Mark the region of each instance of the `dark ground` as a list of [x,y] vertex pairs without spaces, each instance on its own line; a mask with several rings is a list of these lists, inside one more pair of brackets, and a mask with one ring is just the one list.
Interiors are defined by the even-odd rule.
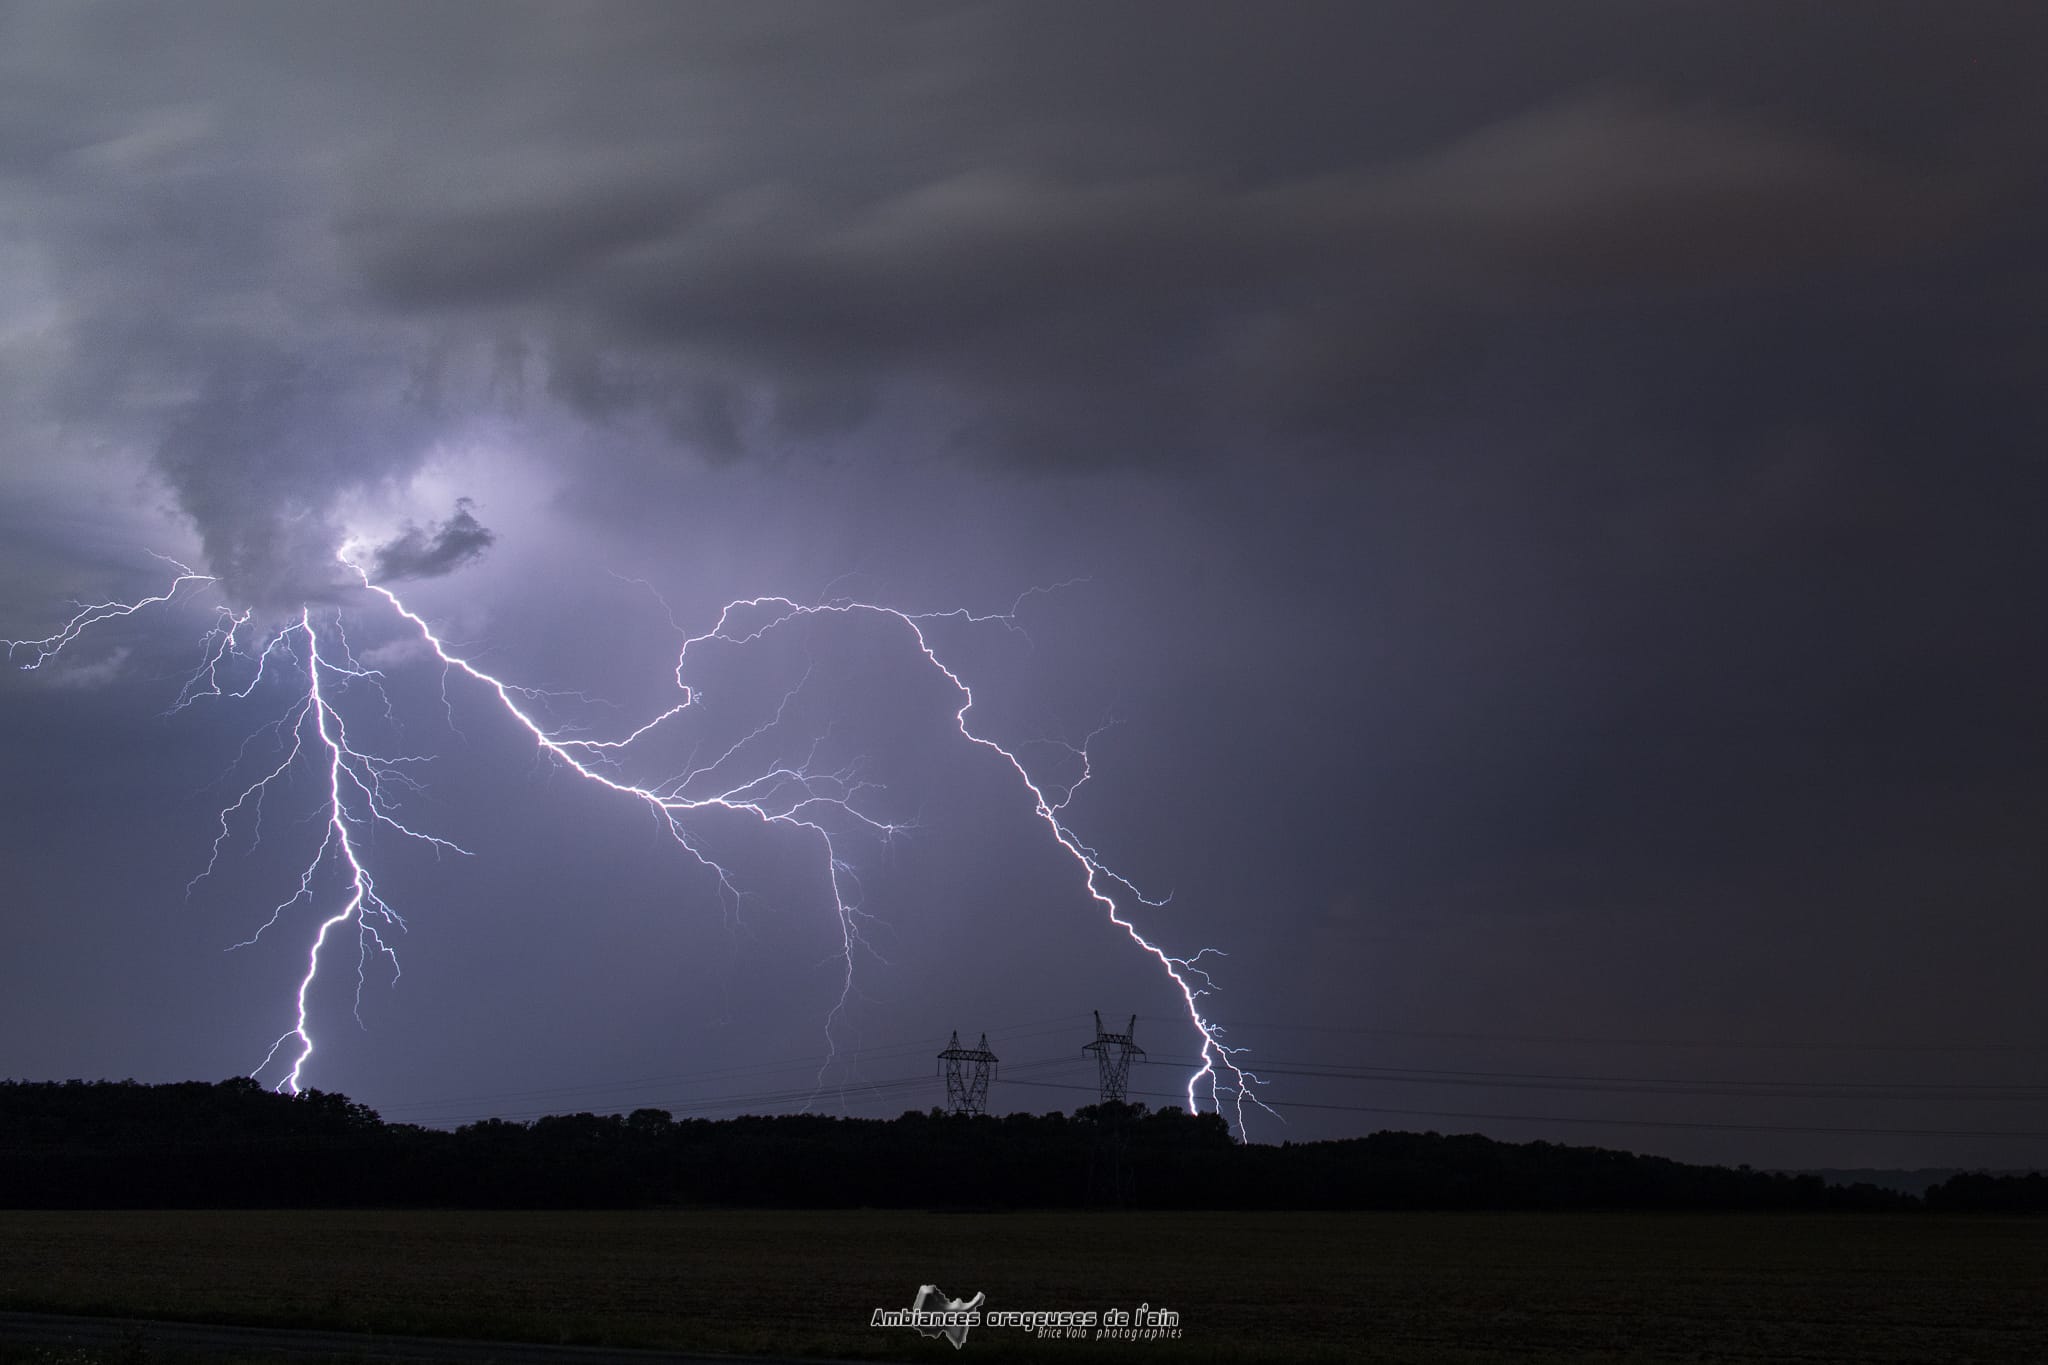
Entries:
[[[2048,1219],[1937,1215],[1440,1213],[933,1213],[663,1210],[628,1212],[238,1211],[0,1212],[0,1308],[437,1336],[866,1359],[954,1359],[948,1344],[867,1325],[874,1308],[907,1307],[922,1282],[961,1298],[985,1292],[988,1308],[1167,1308],[1181,1315],[1181,1339],[1163,1342],[1045,1341],[982,1326],[967,1343],[976,1360],[1360,1360],[1421,1363],[1730,1361],[2017,1362],[2048,1359]],[[26,1354],[5,1358],[83,1364],[131,1357]]]

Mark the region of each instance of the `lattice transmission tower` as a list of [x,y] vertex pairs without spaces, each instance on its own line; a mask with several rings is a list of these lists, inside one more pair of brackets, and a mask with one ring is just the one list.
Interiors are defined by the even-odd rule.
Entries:
[[996,1073],[998,1058],[989,1050],[985,1032],[976,1048],[962,1048],[956,1029],[951,1036],[949,1047],[936,1056],[945,1064],[944,1070],[949,1111],[955,1114],[981,1115],[985,1113],[989,1086]]
[[1142,1061],[1146,1054],[1133,1041],[1135,1014],[1123,1034],[1105,1032],[1099,1011],[1094,1012],[1098,1036],[1082,1050],[1094,1053],[1098,1063],[1101,1102],[1123,1104],[1126,1095],[1129,1069],[1133,1059]]

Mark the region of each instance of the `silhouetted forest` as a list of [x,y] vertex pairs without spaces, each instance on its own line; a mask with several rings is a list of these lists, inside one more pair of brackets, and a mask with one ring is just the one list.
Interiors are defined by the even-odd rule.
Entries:
[[[1833,1186],[1816,1177],[1697,1165],[1591,1147],[1391,1131],[1349,1140],[1273,1145],[1235,1143],[1220,1117],[1106,1104],[1065,1113],[972,1118],[913,1111],[893,1120],[792,1116],[676,1120],[653,1108],[623,1116],[561,1115],[525,1122],[489,1120],[449,1131],[383,1122],[375,1112],[340,1095],[313,1091],[287,1098],[239,1078],[219,1083],[0,1082],[0,1207],[333,1206],[612,1207],[676,1204],[800,1207],[1053,1207],[1107,1204],[1160,1208],[1291,1209],[1914,1209],[1924,1201],[1869,1185]],[[1944,1210],[2048,1210],[2048,1178],[1959,1175],[1929,1192],[1924,1206]]]
[[1925,1202],[1930,1209],[1955,1212],[2003,1212],[2048,1213],[2048,1177],[2039,1172],[2021,1175],[1959,1174],[1926,1192]]

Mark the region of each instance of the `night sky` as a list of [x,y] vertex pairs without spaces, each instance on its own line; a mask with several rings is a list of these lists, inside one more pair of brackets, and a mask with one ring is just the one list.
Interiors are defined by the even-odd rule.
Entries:
[[0,1076],[210,1079],[251,1071],[283,1028],[328,880],[246,949],[319,839],[319,774],[298,770],[187,891],[294,695],[286,678],[169,714],[223,603],[276,627],[307,605],[385,675],[391,714],[361,685],[342,704],[369,745],[428,757],[402,815],[472,857],[375,836],[403,977],[373,957],[355,1022],[352,946],[321,977],[307,1082],[421,1123],[655,1104],[681,1114],[796,1109],[887,1115],[943,1102],[932,1053],[986,1031],[1004,1063],[993,1107],[1041,1111],[1090,1101],[1092,1012],[1138,1020],[1137,1098],[1173,1103],[1199,1041],[1160,968],[1107,923],[1008,768],[954,733],[950,693],[888,619],[829,618],[701,659],[702,712],[659,736],[642,781],[749,734],[803,681],[772,751],[859,776],[868,810],[912,829],[841,845],[868,937],[826,1055],[843,966],[816,845],[735,817],[701,824],[738,901],[639,808],[551,764],[473,681],[442,678],[413,635],[334,562],[344,542],[480,668],[555,693],[549,722],[615,736],[674,704],[677,647],[755,594],[1017,616],[934,625],[933,642],[977,691],[976,723],[1063,785],[1091,732],[1092,774],[1062,818],[1160,907],[1125,901],[1140,929],[1177,954],[1217,947],[1207,1011],[1268,1081],[1257,1141],[1434,1127],[1782,1166],[2048,1163],[2048,887],[2041,443],[2048,426],[2048,19],[2036,3],[803,4],[707,5],[5,5],[0,18],[0,636],[43,637],[82,600],[162,591],[168,554],[218,578],[0,682],[5,952],[0,958]]

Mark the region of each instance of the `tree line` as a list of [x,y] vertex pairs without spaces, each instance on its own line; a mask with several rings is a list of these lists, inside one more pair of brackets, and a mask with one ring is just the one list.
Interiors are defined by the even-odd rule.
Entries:
[[1868,1185],[1834,1186],[1817,1177],[1692,1164],[1598,1148],[1431,1133],[1381,1132],[1364,1138],[1271,1145],[1237,1143],[1220,1116],[1108,1103],[1065,1113],[971,1117],[913,1111],[891,1120],[796,1115],[680,1120],[653,1108],[622,1115],[567,1114],[520,1122],[492,1119],[448,1130],[385,1122],[371,1109],[336,1093],[274,1094],[247,1078],[216,1083],[0,1082],[0,1207],[630,1207],[668,1204],[779,1207],[1033,1208],[1117,1204],[1150,1208],[1299,1209],[2048,1210],[2048,1178],[1959,1175],[1920,1198]]

